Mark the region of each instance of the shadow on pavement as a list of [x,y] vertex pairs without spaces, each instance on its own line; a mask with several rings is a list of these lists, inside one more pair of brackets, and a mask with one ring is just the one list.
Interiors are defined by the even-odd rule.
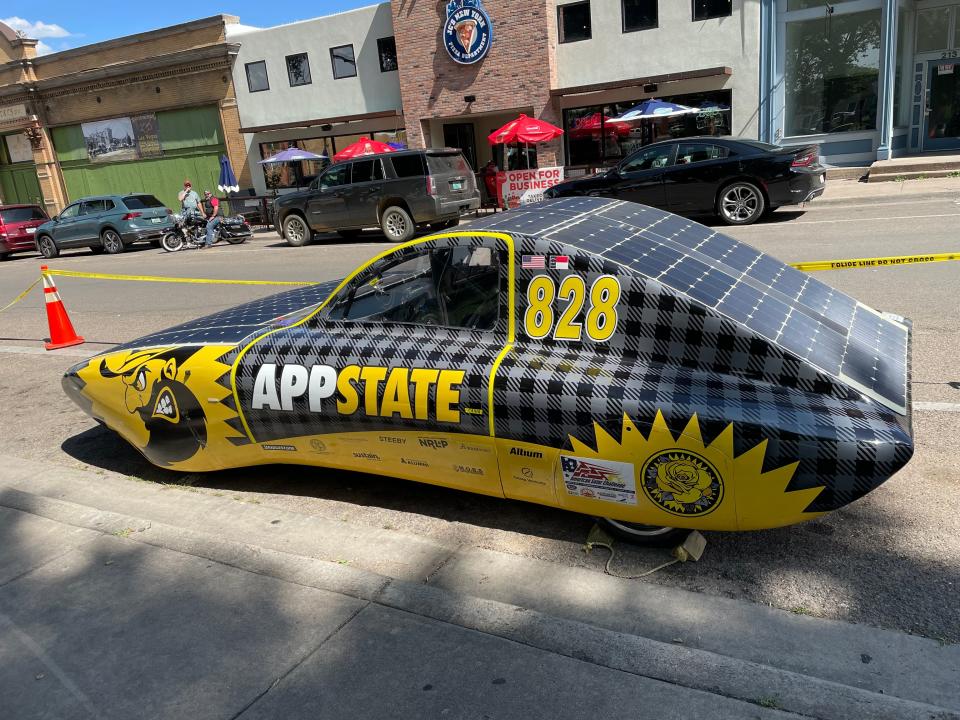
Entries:
[[[753,600],[800,613],[889,627],[951,642],[960,642],[960,618],[955,611],[960,571],[926,552],[922,546],[900,541],[894,553],[887,543],[873,542],[888,532],[889,518],[883,511],[882,488],[857,503],[802,525],[756,532],[707,532],[708,546],[704,560],[667,569],[650,578],[653,582],[716,595]],[[481,496],[435,486],[373,475],[290,465],[273,465],[189,475],[193,486],[214,490],[259,493],[337,502],[357,507],[356,522],[372,524],[359,508],[410,514],[401,530],[418,532],[416,516],[568,543],[566,561],[583,562],[575,548],[584,542],[593,521],[590,517],[534,504]],[[158,483],[182,484],[183,475],[153,467],[129,445],[107,429],[97,427],[65,440],[62,451],[87,464]],[[649,567],[663,552],[618,543],[617,571],[631,575]],[[316,515],[315,508],[301,510]]]

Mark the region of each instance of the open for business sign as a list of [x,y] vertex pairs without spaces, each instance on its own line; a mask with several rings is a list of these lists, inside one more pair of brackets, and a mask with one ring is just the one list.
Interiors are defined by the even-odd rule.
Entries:
[[564,177],[564,170],[563,166],[497,172],[498,195],[501,206],[515,207],[542,201],[545,190],[563,181]]

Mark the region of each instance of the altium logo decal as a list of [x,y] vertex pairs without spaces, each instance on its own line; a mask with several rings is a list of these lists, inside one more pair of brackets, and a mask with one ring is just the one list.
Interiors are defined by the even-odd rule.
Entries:
[[543,453],[539,451],[526,450],[522,448],[512,447],[509,452],[510,455],[525,457],[530,458],[543,458]]

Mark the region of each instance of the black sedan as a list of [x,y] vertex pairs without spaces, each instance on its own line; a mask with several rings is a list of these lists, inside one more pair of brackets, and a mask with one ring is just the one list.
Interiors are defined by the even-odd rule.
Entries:
[[826,170],[819,162],[818,146],[782,147],[750,140],[713,137],[695,137],[653,143],[635,152],[608,171],[588,177],[574,179],[558,184],[545,192],[545,197],[586,196],[608,197],[636,202],[685,215],[716,214],[728,225],[745,225],[753,223],[766,212],[781,206],[808,202],[824,192]]

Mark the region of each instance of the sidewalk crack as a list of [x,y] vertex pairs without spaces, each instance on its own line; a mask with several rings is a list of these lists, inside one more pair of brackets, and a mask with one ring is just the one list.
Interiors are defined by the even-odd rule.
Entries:
[[347,618],[322,639],[313,649],[308,652],[298,661],[293,664],[281,675],[276,678],[265,688],[236,713],[227,720],[237,720],[274,689],[287,677],[317,653],[324,645],[338,634],[345,627],[354,620],[357,616],[371,605],[373,601],[367,601]]

